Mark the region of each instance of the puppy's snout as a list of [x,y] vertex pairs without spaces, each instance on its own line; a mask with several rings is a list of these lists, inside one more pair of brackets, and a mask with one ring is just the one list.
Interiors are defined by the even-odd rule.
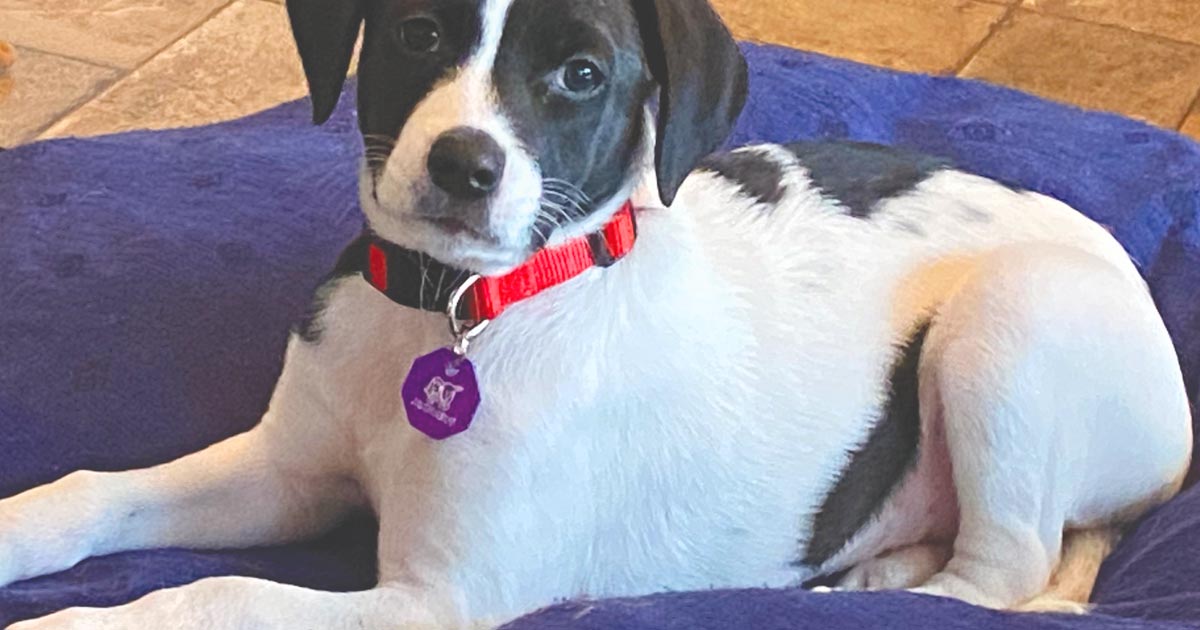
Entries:
[[498,188],[503,175],[506,160],[504,152],[490,135],[480,130],[468,127],[459,127],[446,132],[439,137],[432,146],[428,159],[427,168],[433,183],[454,197],[465,199],[478,199],[488,196]]

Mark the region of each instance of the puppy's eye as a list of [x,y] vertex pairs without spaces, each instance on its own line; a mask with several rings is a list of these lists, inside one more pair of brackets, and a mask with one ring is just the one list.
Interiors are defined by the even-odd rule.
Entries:
[[438,24],[432,19],[422,17],[408,20],[400,24],[399,37],[401,42],[408,51],[416,53],[426,53],[435,52],[440,45],[441,35]]
[[558,81],[562,89],[574,95],[581,96],[594,92],[604,84],[605,76],[597,64],[587,59],[574,59],[569,61],[562,67]]

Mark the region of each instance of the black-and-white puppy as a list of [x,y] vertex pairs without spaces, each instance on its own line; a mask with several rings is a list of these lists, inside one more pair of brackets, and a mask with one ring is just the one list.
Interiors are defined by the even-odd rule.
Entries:
[[[1190,414],[1174,349],[1135,265],[1107,232],[1056,200],[1003,186],[903,152],[857,145],[758,146],[702,160],[727,137],[745,96],[745,63],[718,17],[703,0],[288,0],[318,119],[332,112],[363,22],[359,116],[368,148],[361,197],[374,237],[352,248],[291,345],[268,416],[250,432],[159,468],[116,474],[78,473],[0,504],[0,583],[57,571],[93,554],[159,546],[227,547],[272,544],[317,535],[352,509],[371,507],[380,518],[378,588],[337,595],[241,577],[209,579],[108,610],[71,610],[14,629],[269,629],[449,628],[498,622],[562,598],[718,587],[785,586],[846,569],[846,588],[910,588],[998,608],[1074,609],[1086,596],[1116,528],[1177,490],[1191,452]],[[539,250],[558,251],[608,226],[632,194],[641,235],[627,256],[512,304],[468,349],[483,400],[468,431],[441,442],[412,427],[399,392],[416,358],[453,343],[443,314],[397,305],[393,287],[448,305],[464,285],[463,271],[501,277]],[[415,277],[383,257],[388,247],[415,260]],[[425,391],[434,407],[454,400],[453,383]]]

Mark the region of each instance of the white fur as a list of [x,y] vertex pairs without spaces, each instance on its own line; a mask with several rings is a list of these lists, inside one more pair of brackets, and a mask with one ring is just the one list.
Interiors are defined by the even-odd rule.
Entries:
[[[909,194],[883,202],[872,221],[855,218],[820,195],[791,154],[778,147],[754,147],[786,168],[787,196],[775,207],[756,206],[727,181],[706,172],[691,176],[671,210],[660,209],[650,168],[640,175],[641,238],[629,257],[608,270],[596,270],[511,308],[472,348],[484,401],[470,431],[440,444],[409,428],[398,395],[413,358],[450,343],[443,316],[400,308],[356,277],[332,290],[318,345],[293,338],[269,412],[254,430],[168,465],[127,473],[78,473],[0,503],[0,583],[60,570],[92,554],[171,545],[211,548],[279,543],[314,535],[354,508],[369,507],[380,517],[379,587],[360,594],[329,594],[247,578],[218,578],[152,594],[130,605],[103,611],[75,610],[12,626],[13,630],[150,628],[295,629],[486,627],[563,598],[637,595],[663,590],[796,585],[819,570],[794,566],[812,530],[811,520],[882,405],[897,346],[922,317],[934,317],[920,368],[924,440],[919,465],[872,523],[820,572],[861,566],[846,583],[859,588],[909,587],[1007,608],[1041,593],[1057,560],[1064,528],[1097,526],[1169,489],[1186,468],[1192,443],[1188,406],[1174,350],[1144,284],[1124,252],[1106,231],[1057,201],[954,171],[936,174]],[[484,74],[508,0],[490,3],[486,42],[478,62],[435,90],[414,114],[368,214],[381,234],[399,242],[437,242],[446,254],[502,267],[513,262],[474,243],[444,242],[405,223],[403,203],[422,151],[439,131],[469,121],[515,147],[489,104]],[[502,186],[515,214],[497,217],[497,229],[528,229],[519,190],[538,191],[536,175],[516,167]]]

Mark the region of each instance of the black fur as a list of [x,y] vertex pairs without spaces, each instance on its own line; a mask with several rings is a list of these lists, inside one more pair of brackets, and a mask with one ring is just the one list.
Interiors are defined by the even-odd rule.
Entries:
[[[543,178],[569,183],[547,200],[560,208],[560,222],[578,220],[596,209],[597,205],[621,193],[643,144],[644,105],[655,87],[643,63],[638,26],[626,0],[516,0],[511,8],[492,74],[503,112],[519,139],[538,163]],[[578,99],[553,88],[559,68],[567,61],[583,57],[595,62],[607,80],[597,93]]]
[[909,191],[938,171],[951,167],[947,161],[904,149],[864,143],[841,142],[794,143],[786,146],[810,172],[813,183],[827,196],[841,203],[853,217],[868,218],[879,201],[899,196]]
[[[482,30],[479,0],[403,0],[386,2],[369,2],[359,69],[358,102],[360,128],[374,156],[386,155],[411,114],[439,80],[447,76],[479,47]],[[427,53],[414,53],[404,47],[399,38],[400,27],[407,20],[421,17],[434,19],[440,26],[440,42],[437,50]]]
[[633,4],[641,29],[646,61],[660,87],[656,163],[659,190],[662,201],[670,206],[683,181],[704,158],[719,148],[728,138],[748,96],[748,68],[745,60],[728,30],[707,0],[635,0]]
[[312,97],[314,123],[323,123],[330,117],[339,99],[353,54],[353,49],[364,15],[365,0],[287,0],[287,7],[294,35]]
[[[356,38],[365,20],[359,66],[358,103],[360,128],[366,138],[367,146],[386,155],[408,117],[437,81],[446,76],[479,46],[482,26],[479,0],[395,0],[384,2],[365,0],[287,0],[289,16],[312,96],[315,122],[321,123],[328,119],[335,107],[349,67]],[[413,17],[433,19],[441,28],[438,48],[431,52],[413,52],[403,46],[399,36],[401,25]]]
[[293,328],[293,332],[299,336],[304,342],[312,344],[319,342],[323,331],[321,327],[321,318],[328,305],[328,300],[336,286],[344,279],[358,273],[366,256],[369,239],[365,235],[358,238],[343,250],[338,259],[333,270],[324,278],[318,287],[303,317]]
[[778,203],[784,196],[786,189],[782,182],[784,173],[781,167],[771,159],[751,151],[737,151],[733,152],[714,154],[705,159],[700,165],[700,169],[712,172],[738,185],[743,194],[754,199],[759,203],[772,205]]
[[901,483],[918,459],[921,427],[918,391],[918,367],[929,324],[924,322],[916,331],[902,350],[891,374],[889,395],[881,416],[864,443],[850,455],[849,462],[838,481],[823,503],[814,520],[812,532],[801,564],[815,568],[821,566],[839,552],[849,540],[874,518],[887,500]]

